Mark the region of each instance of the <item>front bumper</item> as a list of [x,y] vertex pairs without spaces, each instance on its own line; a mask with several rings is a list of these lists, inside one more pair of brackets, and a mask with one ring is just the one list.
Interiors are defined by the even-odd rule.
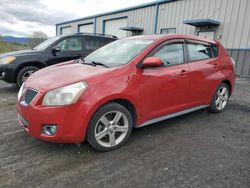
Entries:
[[15,81],[15,76],[14,69],[12,68],[8,65],[0,65],[0,79],[5,81],[9,83],[14,83]]
[[[39,93],[32,102],[28,105],[26,105],[21,102],[18,103],[17,107],[19,123],[24,129],[27,133],[36,138],[42,140],[49,142],[64,143],[79,143],[84,141],[87,127],[87,122],[85,122],[84,114],[86,113],[80,102],[74,104],[66,106],[48,107],[40,105],[42,100],[43,96]],[[57,125],[57,130],[56,134],[52,136],[46,135],[42,133],[42,128],[46,125]]]

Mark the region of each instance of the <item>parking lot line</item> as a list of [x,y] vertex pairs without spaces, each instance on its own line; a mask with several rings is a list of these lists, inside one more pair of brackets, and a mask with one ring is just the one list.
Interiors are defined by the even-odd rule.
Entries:
[[12,122],[10,121],[17,121],[19,119],[14,118],[16,119],[11,119],[0,121],[0,125],[2,123]]
[[8,132],[3,134],[4,136],[11,135],[17,133],[25,131],[22,129],[19,130],[13,131],[12,132]]

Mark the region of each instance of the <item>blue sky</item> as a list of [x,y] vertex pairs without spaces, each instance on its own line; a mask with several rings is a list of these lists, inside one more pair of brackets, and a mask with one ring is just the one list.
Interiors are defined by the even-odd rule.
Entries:
[[92,15],[96,14],[115,10],[154,1],[155,0],[0,0],[0,35],[7,35],[23,37],[31,35],[35,31],[41,31],[45,33],[50,37],[55,35],[55,24],[61,22],[78,18]]

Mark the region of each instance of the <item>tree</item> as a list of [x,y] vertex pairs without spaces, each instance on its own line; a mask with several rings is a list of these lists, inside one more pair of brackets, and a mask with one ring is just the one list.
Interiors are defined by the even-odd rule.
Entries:
[[35,31],[30,37],[29,41],[28,42],[28,46],[32,48],[33,48],[38,45],[44,41],[48,39],[48,36],[44,33],[40,31]]

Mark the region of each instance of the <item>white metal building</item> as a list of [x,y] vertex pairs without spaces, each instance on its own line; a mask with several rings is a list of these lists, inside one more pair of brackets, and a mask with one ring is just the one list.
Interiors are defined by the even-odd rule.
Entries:
[[181,33],[201,36],[219,40],[228,50],[237,62],[237,75],[250,76],[250,0],[159,0],[154,2],[106,13],[91,16],[56,24],[56,33],[57,35],[81,32],[99,33],[116,35],[120,38],[140,34],[158,34]]

